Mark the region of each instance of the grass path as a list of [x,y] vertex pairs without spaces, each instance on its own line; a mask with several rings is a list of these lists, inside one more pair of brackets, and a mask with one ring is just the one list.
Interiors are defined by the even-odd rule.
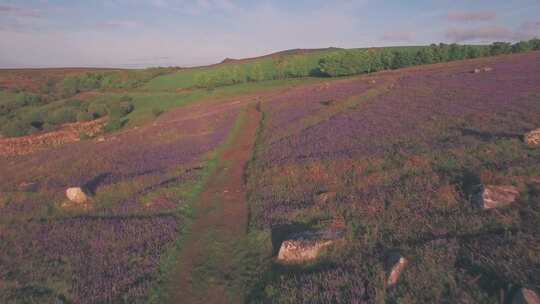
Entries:
[[254,104],[247,106],[241,117],[228,143],[218,156],[216,168],[208,179],[195,210],[195,216],[178,258],[178,263],[173,272],[169,288],[169,303],[243,303],[243,291],[240,285],[236,284],[234,274],[235,246],[246,233],[248,218],[248,209],[246,200],[244,174],[248,162],[251,158],[257,131],[262,115]]

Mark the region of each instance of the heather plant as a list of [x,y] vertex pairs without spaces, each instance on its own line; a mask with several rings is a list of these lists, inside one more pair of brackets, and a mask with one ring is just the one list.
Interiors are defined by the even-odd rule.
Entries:
[[[537,101],[538,80],[525,83],[519,80],[524,75],[533,75],[536,69],[527,63],[531,57],[522,57],[518,63],[491,63],[497,76],[505,79],[497,88],[493,87],[491,78],[461,72],[471,67],[458,64],[459,70],[438,70],[438,74],[419,70],[391,85],[396,89],[384,91],[375,101],[356,107],[337,108],[351,94],[362,100],[362,91],[345,90],[346,84],[336,85],[336,91],[345,93],[330,106],[320,105],[326,99],[324,90],[303,91],[296,96],[293,90],[263,106],[265,119],[254,161],[249,170],[249,195],[252,231],[269,231],[278,226],[293,224],[316,229],[337,218],[345,218],[348,243],[353,249],[342,248],[319,268],[282,268],[274,263],[270,275],[260,279],[253,300],[283,303],[307,301],[311,303],[346,302],[371,303],[381,301],[427,303],[444,301],[457,302],[467,299],[474,302],[494,302],[503,295],[508,300],[518,286],[537,286],[539,280],[534,276],[540,264],[535,247],[538,217],[537,187],[532,185],[539,168],[537,164],[538,151],[527,147],[520,139],[521,134],[537,127],[540,110]],[[472,202],[473,187],[479,183],[517,186],[521,193],[519,201],[510,207],[492,212],[480,211]],[[381,282],[387,274],[382,269],[385,253],[397,249],[410,260],[397,288],[386,290]],[[340,280],[350,276],[361,277],[367,292],[356,293],[357,288]],[[316,197],[325,192],[335,193],[334,198],[322,203]],[[357,273],[353,263],[367,268]],[[321,119],[325,111],[333,114],[329,119]],[[385,83],[377,78],[377,87]],[[333,266],[325,270],[326,262]]]

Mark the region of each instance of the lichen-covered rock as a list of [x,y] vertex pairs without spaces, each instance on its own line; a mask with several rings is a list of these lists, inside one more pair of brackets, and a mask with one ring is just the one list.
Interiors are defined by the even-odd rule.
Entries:
[[517,187],[511,186],[503,186],[485,185],[481,185],[478,192],[475,196],[474,200],[477,206],[480,208],[488,210],[491,209],[504,207],[514,203],[519,195],[519,191]]
[[521,288],[516,294],[512,300],[512,304],[540,304],[540,298],[536,292],[532,290],[525,288]]
[[277,259],[279,262],[286,263],[300,263],[312,261],[316,259],[320,256],[324,249],[334,244],[343,238],[344,232],[340,230],[330,229],[329,230],[319,231],[309,231],[295,234],[289,239],[282,242]]
[[79,204],[83,204],[87,203],[88,199],[88,197],[81,187],[73,187],[72,188],[68,188],[66,191],[66,195],[69,200],[74,203]]
[[387,280],[387,287],[391,287],[396,285],[401,275],[405,269],[409,261],[399,253],[391,253],[388,257],[386,264],[388,269],[389,273]]
[[540,146],[540,129],[535,129],[537,130],[534,130],[525,134],[524,138],[526,143],[531,146]]

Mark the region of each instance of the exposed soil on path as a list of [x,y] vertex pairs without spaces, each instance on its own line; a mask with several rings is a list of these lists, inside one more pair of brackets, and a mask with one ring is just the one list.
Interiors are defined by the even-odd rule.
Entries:
[[248,220],[248,211],[246,199],[244,175],[245,168],[252,155],[256,135],[262,116],[254,104],[248,106],[242,123],[219,158],[217,168],[208,181],[196,207],[196,215],[186,239],[171,281],[169,303],[242,303],[243,295],[241,291],[230,288],[234,281],[232,277],[235,243],[245,234]]

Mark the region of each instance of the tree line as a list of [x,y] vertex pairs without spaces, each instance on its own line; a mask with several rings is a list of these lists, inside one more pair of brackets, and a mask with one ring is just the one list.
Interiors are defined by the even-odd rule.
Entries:
[[532,50],[540,50],[540,39],[534,39],[527,41],[521,41],[516,43],[496,42],[490,45],[465,45],[440,43],[428,46],[339,50],[324,54],[314,59],[308,55],[280,56],[272,58],[270,62],[262,62],[232,65],[202,71],[195,76],[196,87],[211,89],[217,87],[242,83],[303,77],[335,77],[355,75],[412,66],[499,55],[524,52]]

